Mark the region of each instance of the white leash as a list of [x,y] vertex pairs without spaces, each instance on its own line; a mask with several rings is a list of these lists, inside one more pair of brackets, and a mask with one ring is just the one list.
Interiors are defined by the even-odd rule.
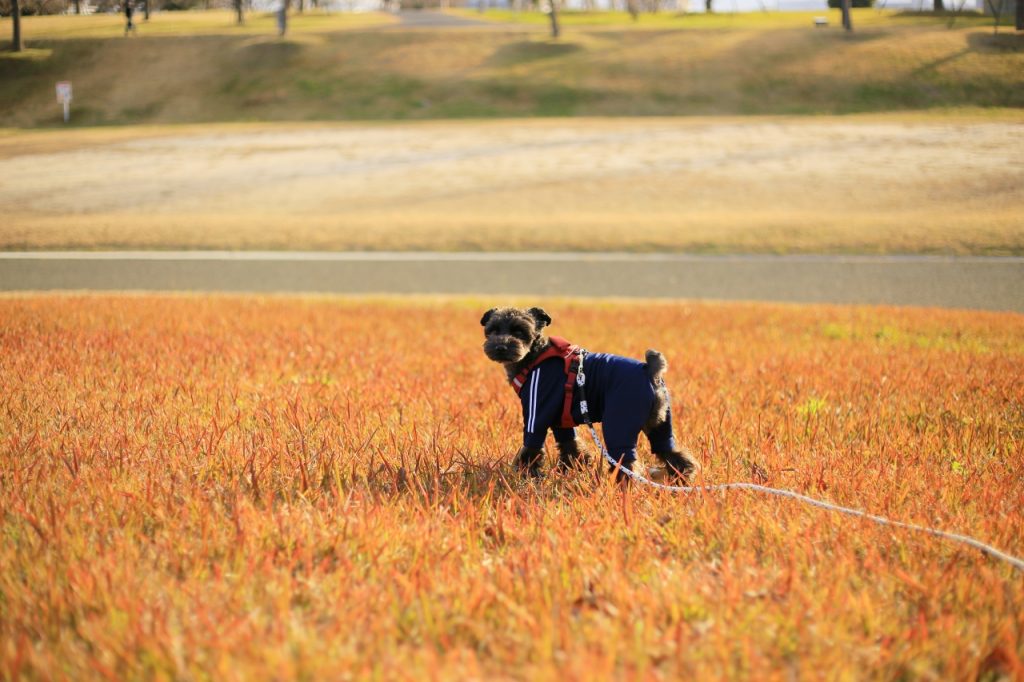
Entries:
[[923,526],[892,520],[857,509],[836,505],[788,490],[741,482],[699,486],[680,486],[666,485],[650,480],[642,475],[624,467],[612,457],[603,444],[589,417],[587,402],[584,390],[585,378],[581,362],[577,379],[577,383],[581,390],[580,406],[582,415],[594,441],[601,453],[614,469],[623,473],[633,480],[655,488],[681,493],[710,492],[734,489],[747,490],[793,499],[820,508],[869,520],[881,525],[891,526],[924,533],[970,546],[989,556],[1008,563],[1018,570],[1024,572],[1024,560],[996,549],[969,536],[947,532]]
[[592,424],[588,424],[593,438],[604,456],[614,469],[623,473],[633,480],[656,488],[681,493],[710,492],[734,489],[747,490],[790,498],[820,508],[866,519],[882,525],[892,526],[925,533],[948,540],[968,545],[994,558],[1007,562],[1020,571],[1024,572],[1024,560],[996,549],[969,536],[946,532],[928,527],[892,520],[857,509],[839,506],[788,490],[773,488],[756,484],[739,482],[699,486],[679,486],[667,485],[652,481],[630,469],[621,467],[619,463],[612,458],[601,442],[597,433]]

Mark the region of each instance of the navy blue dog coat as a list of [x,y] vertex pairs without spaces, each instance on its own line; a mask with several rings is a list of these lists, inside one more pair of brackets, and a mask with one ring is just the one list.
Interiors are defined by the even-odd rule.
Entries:
[[[612,456],[625,467],[635,462],[637,437],[650,417],[655,399],[655,388],[647,374],[646,364],[630,358],[603,353],[585,354],[582,365],[585,381],[584,389],[591,421],[601,422],[607,447]],[[549,357],[532,368],[527,375],[519,392],[523,409],[524,425],[523,446],[542,449],[549,428],[553,431],[556,441],[564,442],[574,437],[574,427],[562,425],[567,379],[566,363],[562,357]],[[670,409],[665,420],[659,423],[647,433],[653,453],[661,453],[675,451]],[[584,423],[580,408],[580,389],[574,385],[570,416],[575,426]]]

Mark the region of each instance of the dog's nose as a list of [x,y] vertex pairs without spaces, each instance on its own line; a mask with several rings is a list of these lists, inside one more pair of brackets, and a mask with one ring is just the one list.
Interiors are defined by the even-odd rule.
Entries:
[[504,352],[508,350],[508,346],[505,344],[498,344],[495,346],[495,350],[500,352]]

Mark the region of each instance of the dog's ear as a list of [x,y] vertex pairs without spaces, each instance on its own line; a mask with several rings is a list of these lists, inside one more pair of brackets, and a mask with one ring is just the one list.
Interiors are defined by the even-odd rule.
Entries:
[[499,309],[496,308],[492,308],[485,312],[480,321],[481,326],[485,326],[494,313]]
[[549,325],[552,321],[551,317],[542,309],[538,307],[532,307],[527,312],[538,322],[538,328],[542,328]]

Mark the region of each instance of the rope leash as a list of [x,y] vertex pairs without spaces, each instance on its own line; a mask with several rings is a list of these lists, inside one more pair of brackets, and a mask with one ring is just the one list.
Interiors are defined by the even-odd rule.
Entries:
[[585,377],[581,361],[577,381],[581,395],[580,406],[582,415],[596,446],[614,470],[620,471],[634,481],[659,489],[680,493],[711,492],[730,490],[746,490],[793,499],[819,508],[865,519],[881,525],[895,527],[928,534],[936,537],[970,546],[993,558],[1006,562],[1019,571],[1024,572],[1024,560],[981,542],[969,536],[952,533],[928,527],[893,520],[853,508],[845,507],[820,500],[789,490],[768,487],[752,483],[739,482],[699,486],[683,486],[662,484],[651,480],[628,468],[622,467],[620,462],[614,459],[603,444],[590,418],[584,389]]

